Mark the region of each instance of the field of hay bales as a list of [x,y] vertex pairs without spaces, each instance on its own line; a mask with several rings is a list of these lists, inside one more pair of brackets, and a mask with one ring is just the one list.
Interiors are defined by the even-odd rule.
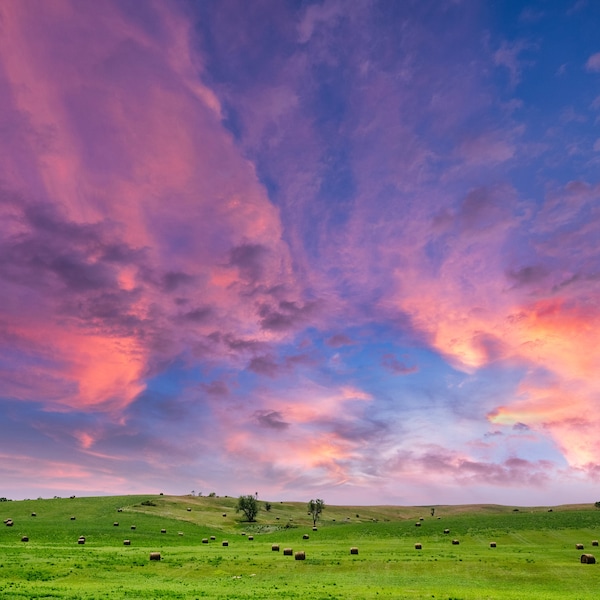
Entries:
[[600,586],[600,565],[581,555],[592,555],[600,561],[600,550],[591,543],[600,537],[600,511],[591,505],[529,508],[485,505],[435,507],[435,516],[430,516],[430,507],[357,507],[327,506],[314,531],[305,503],[271,501],[272,509],[266,513],[263,501],[256,523],[245,523],[235,511],[236,498],[179,497],[150,495],[15,501],[0,504],[0,599],[195,599],[199,598],[242,599],[319,599],[374,598],[459,600],[504,599],[597,599]]

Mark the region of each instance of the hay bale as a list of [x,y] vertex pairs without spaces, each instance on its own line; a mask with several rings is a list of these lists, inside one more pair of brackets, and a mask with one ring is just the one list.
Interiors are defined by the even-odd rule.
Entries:
[[202,541],[203,544],[208,544],[208,538],[203,538]]
[[453,539],[452,542],[453,545],[459,545],[459,543],[460,543],[458,539]]
[[581,550],[585,549],[584,548],[584,545],[579,543],[580,544],[576,544],[576,549]]
[[226,517],[227,515],[228,514],[224,513],[223,512],[222,517]]
[[351,547],[350,550],[350,554],[353,555],[358,555],[358,548],[356,547]]
[[294,556],[295,560],[305,560],[306,556],[304,551],[297,551]]
[[123,544],[127,546],[131,545],[131,541],[129,539],[125,539],[123,542]]
[[599,544],[598,540],[593,540],[591,544],[593,545],[591,546],[598,546]]
[[32,512],[31,515],[32,517],[36,517],[38,515],[34,512]]
[[74,516],[70,516],[70,520],[74,521],[75,519],[76,521],[76,517]]
[[420,527],[421,526],[421,522],[419,521],[415,523],[416,528],[417,527]]
[[277,551],[277,553],[280,549],[280,548],[279,544],[272,544],[272,551]]
[[581,563],[586,564],[595,564],[596,560],[594,556],[591,554],[582,554],[580,560]]
[[184,534],[184,532],[180,531],[178,531],[178,535],[181,536],[185,535]]
[[415,549],[417,550],[421,550],[422,548],[422,544],[420,543],[415,543]]
[[81,545],[85,544],[85,538],[81,537],[78,540],[78,544]]
[[448,529],[444,529],[443,533],[445,534],[449,534],[450,532],[450,530]]
[[161,556],[160,552],[151,552],[149,556],[149,560],[152,561],[159,561],[161,560]]
[[292,556],[293,554],[293,549],[291,548],[284,548],[283,553],[283,555],[288,556]]
[[420,517],[419,519],[420,521],[424,521],[424,517]]
[[309,538],[309,534],[304,534],[303,537],[304,540],[308,540]]
[[28,536],[22,536],[21,541],[24,542],[28,542],[29,540]]
[[210,540],[213,541],[217,540],[216,539],[216,537],[214,536],[210,536]]
[[6,526],[9,527],[13,527],[14,525],[14,521],[13,523],[12,519],[9,519],[5,521]]
[[222,542],[222,546],[226,547],[227,545],[228,547],[228,542],[229,541],[225,540]]
[[161,534],[166,534],[166,529],[161,529]]
[[187,511],[190,512],[191,512],[192,508],[191,510],[191,507],[187,507]]
[[492,548],[496,548],[497,546],[496,542],[490,542],[490,547]]
[[316,531],[319,529],[317,527],[313,527],[312,530],[312,531]]
[[131,525],[131,530],[136,530],[136,526],[135,525]]
[[119,524],[118,522],[114,522],[113,525],[114,526],[116,527],[120,525]]
[[118,512],[120,513],[124,510],[122,508],[118,508],[117,511]]
[[254,539],[254,537],[253,536],[249,536],[246,538],[250,541],[253,541]]

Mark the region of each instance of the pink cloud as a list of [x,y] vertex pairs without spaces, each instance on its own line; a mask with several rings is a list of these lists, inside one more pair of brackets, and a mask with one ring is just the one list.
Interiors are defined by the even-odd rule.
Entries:
[[600,52],[593,54],[587,59],[585,67],[588,71],[595,72],[600,72]]
[[[232,328],[266,339],[278,338],[310,309],[298,301],[277,210],[271,205],[251,166],[235,147],[230,134],[222,126],[220,105],[212,91],[201,84],[197,74],[199,66],[188,45],[190,23],[158,4],[147,4],[135,23],[116,4],[88,5],[84,12],[68,1],[31,10],[26,3],[3,8],[5,25],[10,34],[3,42],[4,85],[12,91],[3,99],[3,109],[22,117],[14,120],[15,134],[0,145],[0,151],[12,168],[5,170],[2,210],[5,244],[13,259],[4,265],[11,292],[2,302],[4,319],[10,319],[12,333],[33,361],[42,356],[44,340],[49,340],[53,359],[45,364],[46,380],[62,381],[51,403],[123,409],[144,389],[144,377],[164,353],[176,354],[216,330]],[[29,286],[39,290],[26,318],[20,298]],[[40,202],[57,208],[45,214],[37,208]],[[69,45],[64,45],[64,23],[68,22]],[[9,151],[14,140],[19,140],[19,152]],[[247,293],[255,294],[255,302],[246,302]],[[159,24],[150,35],[150,23]],[[23,145],[26,138],[39,142]]]

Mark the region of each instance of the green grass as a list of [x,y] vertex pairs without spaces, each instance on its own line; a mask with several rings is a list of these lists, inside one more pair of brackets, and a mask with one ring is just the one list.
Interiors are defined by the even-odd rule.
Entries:
[[[190,599],[203,598],[236,599],[308,599],[319,600],[375,598],[454,600],[496,599],[585,600],[596,598],[600,587],[600,565],[581,565],[575,543],[584,543],[585,552],[595,553],[590,541],[600,538],[600,511],[591,506],[523,508],[484,505],[472,506],[438,506],[432,518],[428,507],[327,507],[315,532],[304,503],[273,502],[270,513],[261,510],[257,523],[244,523],[235,511],[235,499],[156,496],[127,496],[0,502],[0,519],[13,518],[13,527],[0,524],[0,599]],[[305,562],[283,555],[284,546],[307,552]],[[151,551],[161,551],[162,561],[148,561]],[[280,543],[281,552],[272,552],[271,544]],[[350,546],[359,547],[359,555],[350,555]],[[85,545],[77,545],[79,535],[87,537]],[[212,536],[217,539],[205,545],[200,540]],[[414,543],[422,542],[423,550],[415,550]],[[131,546],[123,546],[123,539],[131,539]],[[22,536],[29,536],[29,542],[21,542]],[[420,527],[414,524],[423,516]],[[227,538],[228,548],[220,543]],[[498,544],[490,549],[490,540]],[[454,538],[461,544],[451,545]]]

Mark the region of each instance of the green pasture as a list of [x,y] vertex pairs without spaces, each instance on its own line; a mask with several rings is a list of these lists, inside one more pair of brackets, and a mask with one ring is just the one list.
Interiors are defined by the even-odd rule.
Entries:
[[[235,498],[134,496],[27,500],[0,503],[0,520],[12,519],[12,527],[0,523],[0,599],[200,599],[312,599],[317,600],[378,598],[453,600],[513,599],[524,600],[596,600],[600,592],[600,550],[591,544],[600,537],[600,511],[591,505],[529,508],[478,505],[468,506],[436,506],[433,518],[428,507],[326,507],[315,532],[304,503],[272,502],[272,511],[266,512],[262,501],[257,523],[245,523],[235,511]],[[306,552],[305,561],[283,554],[284,547]],[[583,552],[595,554],[599,564],[580,564],[580,557]],[[161,552],[161,561],[149,561],[150,552]],[[85,544],[78,544],[78,536],[86,536]],[[350,547],[358,547],[358,554],[350,554]],[[584,551],[575,549],[578,542],[584,545]],[[272,544],[279,544],[280,551],[272,551]]]

